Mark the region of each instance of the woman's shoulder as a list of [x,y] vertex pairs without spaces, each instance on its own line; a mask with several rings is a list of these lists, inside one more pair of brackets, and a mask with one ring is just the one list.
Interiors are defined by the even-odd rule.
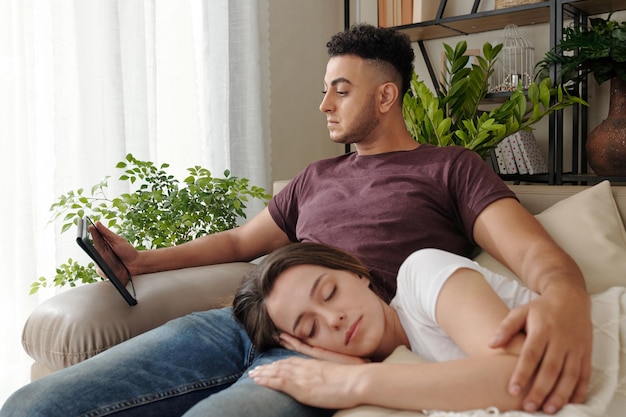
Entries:
[[479,270],[479,266],[470,259],[442,250],[434,248],[425,248],[412,253],[401,265],[397,278],[397,295],[412,304],[420,305],[424,307],[428,315],[434,315],[434,306],[441,287],[454,272],[460,268],[467,268]]

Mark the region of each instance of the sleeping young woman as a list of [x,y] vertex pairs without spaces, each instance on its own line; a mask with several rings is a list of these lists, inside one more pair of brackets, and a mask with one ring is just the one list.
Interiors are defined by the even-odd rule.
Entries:
[[[233,303],[234,314],[242,322],[259,350],[281,345],[311,357],[294,357],[255,368],[249,374],[257,384],[282,391],[309,405],[334,409],[348,408],[363,404],[410,410],[438,409],[452,411],[496,407],[502,411],[522,408],[522,396],[513,396],[507,392],[507,384],[513,372],[524,337],[522,333],[505,349],[489,348],[490,337],[511,308],[528,302],[536,296],[528,289],[494,274],[468,259],[436,249],[425,249],[414,253],[401,266],[397,280],[397,293],[389,305],[376,295],[367,269],[360,261],[349,254],[328,246],[314,243],[297,243],[279,249],[267,256],[239,288]],[[407,364],[379,363],[402,344],[429,362]]]

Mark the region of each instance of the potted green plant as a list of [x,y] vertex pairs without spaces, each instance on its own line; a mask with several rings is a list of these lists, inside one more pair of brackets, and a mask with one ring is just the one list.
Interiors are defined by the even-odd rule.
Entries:
[[[93,219],[105,221],[110,228],[125,238],[138,249],[152,249],[180,244],[202,235],[214,233],[236,227],[238,220],[246,218],[245,209],[249,198],[267,202],[270,197],[263,188],[249,185],[249,179],[233,177],[227,169],[223,178],[213,177],[207,169],[197,166],[187,169],[189,174],[181,183],[165,170],[170,165],[164,164],[157,168],[152,162],[139,160],[129,153],[125,159],[117,164],[116,168],[123,171],[118,180],[129,183],[133,191],[113,198],[107,196],[109,176],[96,184],[87,192],[82,188],[70,191],[62,195],[51,205],[52,221],[63,217],[62,233],[74,228],[79,218],[88,215]],[[56,286],[75,286],[79,283],[90,283],[103,279],[96,273],[93,262],[83,265],[70,258],[67,262],[57,267],[54,278],[41,277],[31,285],[31,295],[43,287]]]
[[544,78],[538,83],[532,82],[526,92],[520,86],[501,103],[489,110],[480,110],[488,93],[488,81],[502,45],[493,46],[489,43],[485,43],[482,49],[482,56],[475,56],[476,62],[468,66],[470,57],[466,55],[467,45],[466,41],[461,41],[454,48],[444,43],[447,74],[437,91],[433,92],[414,74],[410,89],[403,98],[403,113],[409,132],[419,143],[430,143],[437,146],[460,145],[477,152],[481,157],[486,158],[502,139],[522,129],[530,129],[532,125],[548,114],[576,103],[587,104],[581,99],[570,95],[560,86],[553,88],[549,78]]
[[610,104],[608,117],[590,133],[586,145],[588,160],[591,167],[598,175],[615,175],[626,176],[626,22],[613,21],[610,13],[607,18],[589,18],[589,25],[575,25],[564,28],[562,40],[537,64],[539,69],[543,74],[553,65],[558,66],[557,78],[560,83],[577,83],[592,74],[598,85],[610,80]]

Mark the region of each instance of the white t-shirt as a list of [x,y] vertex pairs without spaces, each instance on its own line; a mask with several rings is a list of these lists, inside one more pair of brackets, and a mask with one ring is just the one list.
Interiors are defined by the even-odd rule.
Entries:
[[489,271],[469,259],[447,252],[436,249],[422,249],[409,256],[401,266],[397,278],[397,292],[390,304],[397,312],[410,342],[412,351],[429,361],[444,361],[462,358],[467,356],[449,337],[436,321],[435,307],[442,286],[455,271],[461,268],[469,268],[482,274],[490,285],[510,309],[527,303],[538,295],[516,282]]

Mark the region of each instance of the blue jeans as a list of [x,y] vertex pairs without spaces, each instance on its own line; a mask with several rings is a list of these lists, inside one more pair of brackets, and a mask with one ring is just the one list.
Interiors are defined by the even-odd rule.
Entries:
[[247,375],[247,370],[257,365],[273,361],[296,354],[284,349],[274,349],[258,354],[242,326],[234,319],[230,308],[191,314],[172,321],[156,329],[136,337],[85,361],[35,381],[15,392],[7,401],[0,412],[0,417],[91,417],[112,415],[121,417],[178,416],[192,417],[223,416],[330,416],[333,411],[304,406],[283,393],[256,385]]

